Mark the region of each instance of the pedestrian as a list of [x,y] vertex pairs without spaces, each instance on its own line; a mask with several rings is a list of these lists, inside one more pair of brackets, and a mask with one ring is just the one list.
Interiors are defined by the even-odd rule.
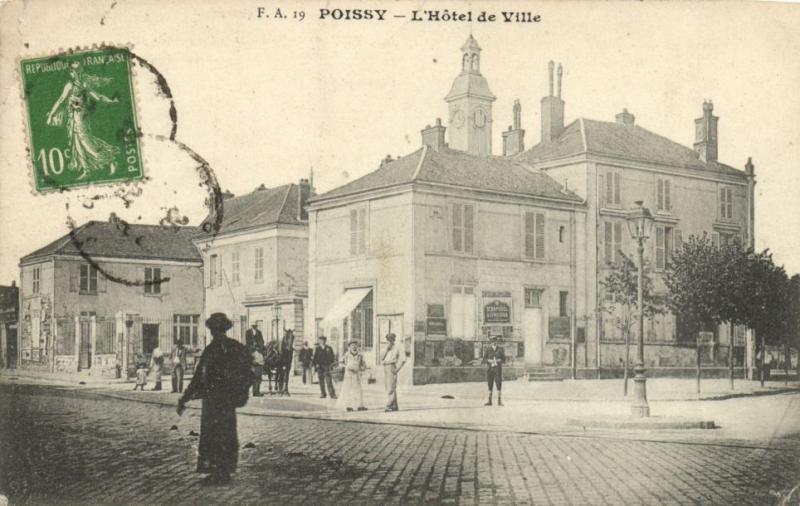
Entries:
[[506,359],[504,349],[499,344],[500,336],[496,335],[491,338],[491,345],[485,349],[483,356],[483,360],[487,365],[487,378],[489,393],[489,398],[485,405],[490,407],[492,404],[493,388],[496,384],[498,396],[497,406],[503,406],[501,397],[502,379],[502,366]]
[[356,410],[361,411],[368,410],[364,405],[363,399],[362,376],[367,367],[364,357],[359,348],[360,344],[356,339],[349,342],[349,350],[344,355],[343,361],[344,369],[344,375],[341,390],[341,402],[348,412]]
[[227,337],[226,332],[234,325],[224,313],[213,313],[206,322],[213,338],[211,343],[204,349],[191,381],[178,402],[177,409],[178,416],[182,414],[188,401],[202,398],[202,408],[199,449],[196,472],[211,474],[203,480],[203,485],[215,485],[227,483],[231,480],[230,475],[236,470],[238,458],[238,442],[236,416],[236,408],[244,406],[247,402],[248,392],[252,382],[251,358],[244,345]]
[[265,343],[263,336],[261,332],[258,328],[258,321],[251,323],[251,328],[246,331],[245,336],[245,344],[251,351],[257,349],[263,355],[264,351]]
[[251,351],[252,363],[251,369],[252,371],[252,395],[255,397],[260,397],[264,395],[260,391],[261,382],[263,378],[264,356],[258,348]]
[[161,377],[164,364],[164,357],[160,347],[157,346],[152,352],[151,359],[151,374],[155,383],[153,391],[158,391],[162,390],[162,381]]
[[138,387],[143,392],[147,382],[147,373],[146,362],[140,360],[136,365],[136,383],[133,390],[136,391]]
[[187,351],[183,344],[182,338],[179,337],[174,348],[173,348],[170,359],[173,367],[171,374],[172,388],[172,393],[183,393],[183,386],[184,374],[187,367],[187,358],[186,360]]
[[332,367],[335,362],[335,356],[332,348],[326,344],[327,338],[321,335],[318,339],[318,345],[313,355],[312,362],[317,372],[321,394],[320,398],[325,398],[329,395],[332,400],[337,398],[331,375],[331,371]]
[[400,353],[398,348],[395,343],[397,336],[393,333],[389,333],[386,337],[388,344],[387,349],[383,356],[382,361],[384,368],[384,374],[385,388],[387,396],[387,401],[385,409],[386,412],[395,411],[399,410],[396,390],[398,373],[405,362],[405,357]]
[[313,384],[313,376],[311,368],[311,364],[313,355],[312,349],[308,346],[307,340],[304,345],[299,354],[299,360],[301,364],[303,372],[302,378],[303,380],[303,384],[307,384],[307,376]]

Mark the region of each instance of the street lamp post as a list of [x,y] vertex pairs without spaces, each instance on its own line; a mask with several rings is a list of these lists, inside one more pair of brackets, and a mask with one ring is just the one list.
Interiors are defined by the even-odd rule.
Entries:
[[277,302],[272,306],[273,315],[274,331],[273,336],[273,340],[279,340],[282,338],[279,334],[280,328],[281,310],[281,306]]
[[644,356],[644,321],[643,298],[643,277],[644,243],[649,237],[653,223],[653,219],[649,209],[643,207],[643,201],[636,201],[637,207],[628,212],[627,225],[632,238],[637,242],[638,264],[637,296],[638,318],[638,361],[634,368],[634,394],[631,409],[631,415],[635,417],[649,417],[649,411],[646,393],[646,382]]

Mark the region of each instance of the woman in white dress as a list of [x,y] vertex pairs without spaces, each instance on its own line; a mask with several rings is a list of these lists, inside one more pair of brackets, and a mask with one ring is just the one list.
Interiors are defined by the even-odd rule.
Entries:
[[367,367],[364,358],[359,349],[359,342],[352,339],[349,343],[349,349],[343,356],[344,374],[340,399],[340,406],[344,406],[348,412],[356,410],[361,411],[367,410],[363,401],[362,376]]

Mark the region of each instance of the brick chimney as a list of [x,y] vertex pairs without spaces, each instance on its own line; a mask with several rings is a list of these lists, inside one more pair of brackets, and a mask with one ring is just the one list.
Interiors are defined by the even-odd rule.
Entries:
[[713,103],[709,100],[703,102],[703,117],[695,119],[695,130],[696,134],[695,139],[694,148],[703,162],[716,161],[718,157],[717,123],[719,118],[713,115]]
[[312,186],[309,179],[301,178],[298,185],[299,189],[298,194],[298,213],[297,215],[300,220],[308,220],[308,215],[306,206],[309,199],[312,195]]
[[554,62],[550,60],[548,69],[549,73],[549,95],[541,99],[541,143],[547,143],[551,142],[558,137],[564,128],[564,102],[561,98],[561,80],[563,72],[561,64],[558,65],[557,76],[556,94],[553,93],[554,89],[553,83],[554,77]]
[[521,127],[521,107],[520,102],[518,99],[514,101],[513,112],[513,129],[510,125],[507,131],[502,133],[503,141],[503,156],[512,156],[524,151],[524,137],[525,131]]
[[615,119],[616,117],[616,123],[625,125],[630,126],[634,126],[635,122],[635,116],[629,112],[625,107],[621,113],[616,114]]
[[446,129],[442,124],[441,119],[437,118],[434,126],[427,125],[425,129],[421,130],[422,144],[427,146],[434,151],[439,151],[442,147],[446,146],[445,139],[445,133]]

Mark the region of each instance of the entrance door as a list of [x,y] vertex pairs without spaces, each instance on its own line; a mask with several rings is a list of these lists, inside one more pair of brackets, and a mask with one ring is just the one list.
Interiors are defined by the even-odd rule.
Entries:
[[7,367],[11,369],[16,368],[17,364],[18,345],[17,342],[17,329],[15,325],[12,329],[11,325],[6,325],[7,339],[7,362],[6,360]]
[[150,324],[142,323],[143,353],[147,356],[151,355],[153,351],[159,344],[159,324]]
[[82,318],[80,321],[80,341],[79,364],[79,369],[83,370],[90,368],[91,364],[91,320]]
[[526,363],[537,366],[542,364],[542,349],[543,345],[542,332],[542,308],[525,308],[523,315],[522,329],[525,341],[525,357]]

